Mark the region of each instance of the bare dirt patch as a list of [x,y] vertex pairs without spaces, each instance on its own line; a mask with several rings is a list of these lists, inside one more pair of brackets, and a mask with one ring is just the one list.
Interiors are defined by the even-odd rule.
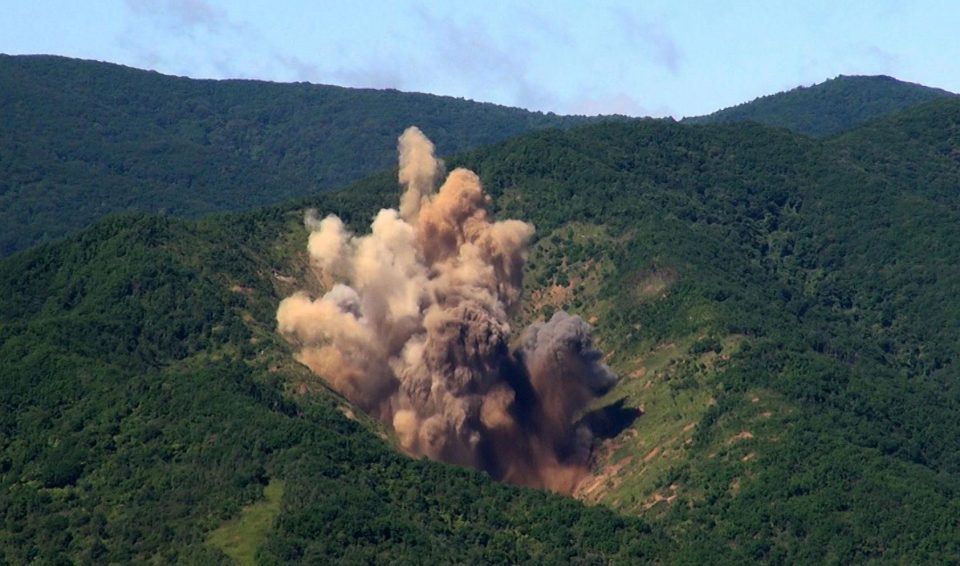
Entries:
[[573,285],[566,287],[559,285],[553,285],[540,289],[534,290],[531,294],[530,302],[534,311],[540,311],[546,306],[550,306],[557,308],[567,304],[571,300],[573,293]]
[[601,494],[597,492],[609,482],[614,483],[618,483],[615,478],[623,468],[630,465],[633,460],[633,456],[628,456],[615,463],[605,466],[599,473],[584,479],[577,487],[575,491],[575,497],[579,499],[586,499],[590,500],[594,499]]
[[726,444],[729,445],[741,440],[752,439],[754,436],[752,432],[744,430],[738,433],[727,440]]
[[678,281],[679,275],[675,269],[668,267],[657,267],[655,266],[640,273],[636,288],[636,292],[641,298],[650,299],[663,297],[668,288]]
[[642,504],[643,510],[648,510],[658,504],[664,502],[671,505],[675,499],[676,500],[678,495],[677,492],[679,485],[677,484],[671,484],[668,489],[669,496],[661,493],[654,493],[653,496]]
[[247,296],[251,296],[254,294],[254,290],[251,288],[238,285],[234,285],[230,287],[230,291],[234,293],[241,294]]

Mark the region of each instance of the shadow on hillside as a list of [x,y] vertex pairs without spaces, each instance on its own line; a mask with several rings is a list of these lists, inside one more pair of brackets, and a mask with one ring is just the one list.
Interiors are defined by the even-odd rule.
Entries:
[[642,411],[634,407],[624,406],[627,399],[623,398],[602,408],[592,411],[584,415],[581,422],[587,425],[597,439],[607,439],[615,437],[628,428],[642,415]]

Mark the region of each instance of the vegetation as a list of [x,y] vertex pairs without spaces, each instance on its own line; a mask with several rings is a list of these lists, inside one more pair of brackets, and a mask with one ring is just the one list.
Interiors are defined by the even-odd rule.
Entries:
[[49,56],[0,56],[0,256],[79,229],[110,213],[139,211],[193,217],[218,211],[245,210],[338,187],[396,163],[396,136],[412,123],[428,130],[441,153],[449,154],[542,128],[567,127],[595,119],[567,117],[431,95],[305,84],[284,84],[255,81],[211,81],[172,77],[111,64]]
[[[904,558],[938,561],[956,555],[957,453],[942,439],[955,437],[960,388],[956,382],[958,306],[950,293],[960,281],[955,188],[960,182],[960,162],[957,158],[960,101],[944,99],[824,142],[748,123],[694,129],[662,120],[536,133],[451,161],[476,169],[494,195],[499,214],[533,220],[539,233],[530,266],[526,319],[565,307],[593,320],[624,381],[605,401],[644,411],[616,441],[602,447],[598,475],[632,457],[592,498],[656,522],[681,546],[676,557],[694,560],[853,561]],[[383,176],[328,200],[305,203],[327,211],[372,210],[368,194],[389,194],[390,179]],[[358,229],[367,216],[351,214]]]
[[239,518],[223,525],[211,533],[208,539],[208,543],[219,548],[241,566],[256,565],[256,553],[263,544],[268,534],[273,527],[276,517],[279,514],[284,482],[274,479],[263,489],[264,500],[244,507]]
[[[542,238],[533,260],[540,282],[569,289],[555,305],[595,317],[614,365],[628,378],[608,397],[645,410],[603,463],[620,469],[601,490],[600,501],[658,522],[680,543],[683,560],[712,561],[718,557],[772,561],[948,560],[957,555],[957,451],[943,439],[956,438],[960,396],[957,368],[958,305],[951,292],[960,282],[956,186],[960,186],[960,100],[943,100],[887,119],[823,143],[750,124],[695,129],[654,121],[530,135],[464,161],[479,168],[506,212],[536,221]],[[604,225],[604,239],[579,238],[569,221]]]
[[850,130],[871,120],[907,109],[926,102],[959,95],[943,90],[900,81],[887,76],[840,76],[809,87],[799,87],[792,90],[758,98],[753,101],[718,111],[708,115],[684,119],[684,123],[699,124],[752,121],[772,126],[784,127],[796,132],[816,137],[824,137]]
[[[164,218],[136,216],[106,220],[66,242],[44,245],[5,260],[0,270],[3,304],[0,326],[0,517],[0,558],[9,563],[120,562],[226,563],[230,530],[245,529],[267,539],[259,548],[236,548],[245,559],[255,552],[257,561],[492,562],[594,560],[603,557],[633,560],[653,555],[658,539],[644,523],[541,492],[499,486],[477,472],[411,460],[399,454],[366,425],[344,416],[345,404],[297,366],[271,329],[276,296],[268,260],[239,242],[238,235],[253,234],[257,219],[189,224]],[[281,501],[268,499],[280,480],[284,485]]]
[[[144,215],[111,217],[66,240],[37,246],[0,262],[0,562],[229,562],[217,535],[250,527],[264,542],[242,555],[258,562],[532,563],[949,562],[960,556],[960,446],[960,362],[959,241],[960,101],[945,98],[823,141],[749,122],[693,127],[667,121],[645,120],[536,132],[449,160],[476,169],[492,194],[497,214],[534,221],[538,230],[527,275],[527,299],[517,324],[563,307],[592,320],[622,382],[585,417],[604,425],[606,439],[597,443],[596,490],[578,495],[596,505],[490,482],[482,473],[400,456],[385,433],[293,362],[290,348],[273,333],[275,302],[291,290],[312,284],[304,258],[303,208],[337,213],[358,230],[397,195],[393,172],[370,177],[346,189],[264,209],[191,221]],[[280,481],[284,485],[276,518],[250,521],[274,504],[263,492]]]

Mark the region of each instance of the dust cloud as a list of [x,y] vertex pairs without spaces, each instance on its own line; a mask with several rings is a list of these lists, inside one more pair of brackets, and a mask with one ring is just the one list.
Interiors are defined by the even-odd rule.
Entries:
[[451,171],[438,190],[435,186],[444,173],[443,163],[435,157],[433,144],[414,126],[399,137],[399,180],[403,190],[398,209],[379,210],[367,235],[354,235],[336,215],[320,219],[315,211],[306,212],[309,257],[330,291],[317,299],[300,292],[282,300],[277,313],[279,331],[299,345],[298,358],[354,404],[393,427],[403,448],[411,454],[485,470],[498,480],[569,493],[586,473],[592,439],[589,428],[577,422],[590,399],[607,391],[617,380],[592,345],[590,326],[578,317],[559,311],[548,321],[531,324],[513,347],[510,321],[521,299],[523,266],[534,226],[519,220],[494,220],[487,210],[489,200],[476,173],[460,168]]

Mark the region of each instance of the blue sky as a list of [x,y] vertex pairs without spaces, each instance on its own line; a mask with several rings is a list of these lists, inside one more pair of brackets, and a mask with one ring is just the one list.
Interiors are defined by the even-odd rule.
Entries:
[[500,2],[496,1],[418,2],[369,0],[361,2],[210,0],[6,0],[0,23],[0,52],[11,54],[47,53],[115,62],[170,74],[209,78],[254,78],[278,81],[298,81],[435,93],[559,113],[619,113],[660,116],[697,115],[799,85],[809,85],[840,74],[884,74],[960,93],[960,3],[953,1],[682,1]]

